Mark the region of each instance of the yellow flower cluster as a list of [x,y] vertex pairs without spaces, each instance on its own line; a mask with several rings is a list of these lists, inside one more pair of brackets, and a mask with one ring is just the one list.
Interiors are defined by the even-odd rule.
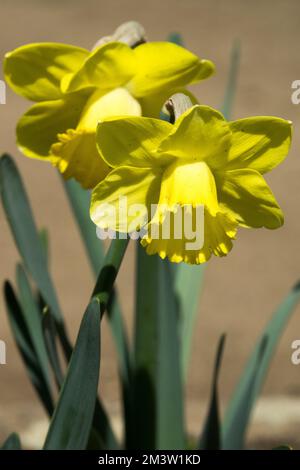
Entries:
[[[143,42],[134,47],[112,38],[91,51],[70,45],[47,43],[25,45],[5,55],[4,71],[7,82],[15,92],[36,103],[20,119],[17,126],[17,140],[19,148],[26,156],[51,162],[67,178],[76,178],[84,188],[92,188],[91,217],[97,226],[123,232],[130,232],[129,226],[135,230],[145,229],[141,242],[149,254],[158,254],[175,262],[199,263],[206,262],[212,254],[223,256],[230,251],[238,226],[277,228],[283,224],[282,212],[262,175],[277,166],[287,155],[291,139],[291,122],[275,117],[252,117],[227,123],[221,113],[207,106],[199,105],[185,87],[210,76],[215,69],[211,61],[201,59],[181,46],[167,42]],[[163,236],[163,228],[166,221],[174,221],[180,208],[189,208],[192,216],[199,206],[203,208],[202,228],[203,238],[201,245],[193,249],[187,246],[191,239],[184,231],[177,237],[172,226],[168,237]],[[188,93],[194,104],[177,118],[173,124],[159,119],[161,110],[168,97],[179,92]],[[132,205],[146,208],[147,217],[137,220],[136,212],[129,210]],[[126,196],[129,209],[121,212],[119,200]],[[195,238],[200,227],[195,226],[193,232]],[[104,203],[114,210],[103,210]]]

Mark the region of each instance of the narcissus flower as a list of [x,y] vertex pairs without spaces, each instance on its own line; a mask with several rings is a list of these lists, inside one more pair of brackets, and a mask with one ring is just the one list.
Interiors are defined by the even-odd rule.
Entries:
[[58,168],[65,178],[74,177],[86,188],[94,187],[109,171],[108,167],[101,159],[96,151],[95,131],[99,119],[116,115],[132,115],[159,116],[159,111],[164,101],[174,90],[206,78],[212,74],[214,67],[210,61],[202,60],[187,50],[175,44],[164,42],[145,43],[132,48],[121,42],[112,41],[101,45],[91,52],[82,48],[56,43],[29,44],[6,54],[4,64],[4,73],[7,82],[15,92],[28,99],[37,103],[30,108],[20,120],[17,126],[17,142],[22,152],[29,157],[41,159],[49,161]]
[[[274,229],[283,225],[283,214],[274,196],[262,175],[280,164],[288,153],[291,139],[291,122],[275,117],[255,117],[227,122],[221,113],[207,106],[195,105],[181,115],[174,124],[151,118],[139,117],[122,117],[105,120],[99,124],[97,135],[98,147],[102,157],[113,169],[103,182],[98,184],[92,193],[91,218],[98,227],[124,232],[130,221],[130,214],[121,214],[118,202],[120,196],[127,197],[128,205],[139,204],[149,208],[152,203],[157,206],[155,215],[148,221],[148,229],[162,225],[167,215],[174,214],[174,207],[190,206],[193,210],[200,206],[204,207],[204,243],[201,249],[187,250],[187,240],[183,235],[180,240],[175,238],[151,237],[151,229],[140,241],[149,254],[158,254],[162,258],[168,257],[172,262],[202,263],[208,261],[211,255],[224,256],[231,250],[238,226],[257,228],[262,227]],[[103,211],[103,201],[114,207],[118,217]]]

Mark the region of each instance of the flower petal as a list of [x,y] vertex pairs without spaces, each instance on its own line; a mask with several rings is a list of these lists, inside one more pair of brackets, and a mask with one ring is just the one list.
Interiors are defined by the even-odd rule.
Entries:
[[167,168],[163,174],[159,199],[157,209],[148,226],[148,232],[143,238],[141,242],[146,249],[148,254],[158,253],[161,258],[167,257],[173,262],[184,262],[194,264],[206,262],[213,252],[216,256],[224,256],[229,252],[232,246],[231,238],[235,238],[237,223],[234,218],[219,207],[214,177],[205,162],[196,162],[184,164],[176,162]]
[[[148,169],[128,167],[123,166],[114,170],[101,182],[96,187],[92,193],[90,216],[93,221],[98,227],[126,233],[137,229],[146,222],[151,209],[151,204],[156,204],[159,198],[160,180],[160,175]],[[122,204],[123,198],[126,198],[126,209]]]
[[59,142],[52,145],[51,150],[51,163],[56,166],[63,175],[65,179],[74,178],[85,188],[89,189],[95,187],[108,174],[109,169],[98,153],[96,147],[95,132],[91,133],[72,129],[68,129],[65,133],[58,135]]
[[186,159],[199,160],[206,160],[212,169],[222,168],[227,160],[228,152],[230,144],[231,133],[228,125],[221,113],[207,106],[195,105],[183,114],[180,117],[174,124],[173,130],[167,138],[163,140],[158,150],[158,152],[167,154]]
[[[98,149],[103,159],[112,167],[122,166],[147,167],[149,168],[155,164],[155,157],[152,155],[160,144],[161,140],[167,136],[173,128],[170,123],[157,119],[141,117],[116,117],[99,123],[97,131],[97,141]],[[160,160],[161,165],[164,160]]]
[[240,225],[253,228],[264,227],[271,229],[277,228],[283,225],[284,219],[283,214],[273,194],[264,179],[257,170],[250,169],[235,170],[227,171],[220,177],[217,177],[217,184],[219,201],[223,208],[236,218]]
[[76,127],[78,122],[87,98],[81,94],[75,94],[67,96],[60,100],[47,101],[33,105],[20,119],[17,126],[17,142],[20,149],[27,157],[43,159],[48,158],[51,145],[57,141],[57,134],[67,131],[66,129]]
[[138,68],[137,72],[129,83],[128,86],[131,92],[137,97],[141,97],[172,88],[184,86],[192,82],[206,78],[212,74],[214,70],[214,65],[209,61],[200,59],[195,55],[181,46],[172,43],[164,42],[148,42],[140,45],[133,50],[136,57]]
[[[163,220],[158,223],[157,218],[150,222],[148,229],[148,234],[143,237],[141,241],[142,246],[146,247],[146,251],[149,255],[158,254],[163,260],[167,257],[170,261],[175,263],[184,262],[190,264],[199,264],[207,262],[210,258],[212,254],[219,257],[226,256],[230,251],[232,247],[232,239],[235,239],[237,225],[236,221],[228,214],[220,211],[214,215],[204,208],[204,227],[198,227],[194,238],[187,238],[184,236],[177,239],[172,236],[168,238],[160,236],[163,233],[168,233],[164,227],[166,220],[170,220],[167,214]],[[203,247],[192,249],[190,244],[198,244],[199,231],[204,229]],[[192,216],[192,220],[197,220],[195,214],[197,208],[193,208]],[[153,235],[153,233],[160,235],[159,237]],[[172,219],[173,212],[170,211]]]
[[56,43],[37,43],[20,47],[13,51],[6,54],[4,62],[4,73],[6,81],[16,93],[30,100],[35,101],[54,100],[62,97],[60,86],[61,79],[67,74],[75,72],[81,65],[89,53],[87,50],[74,46]]
[[125,44],[117,42],[110,42],[99,47],[88,57],[77,72],[65,78],[62,84],[62,88],[63,92],[73,92],[84,88],[95,87],[99,89],[108,91],[126,84],[132,77],[136,70],[136,62],[133,50]]
[[292,130],[291,122],[275,117],[253,117],[235,121],[230,123],[230,127],[232,131],[232,144],[229,153],[229,158],[228,169],[236,169],[244,167],[255,169],[262,173],[268,172],[282,162],[287,155],[290,147]]
[[141,116],[141,107],[138,101],[124,88],[117,88],[105,94],[102,90],[98,90],[92,93],[83,110],[78,128],[83,130],[96,132],[97,124],[103,119],[121,115],[128,116],[126,115]]

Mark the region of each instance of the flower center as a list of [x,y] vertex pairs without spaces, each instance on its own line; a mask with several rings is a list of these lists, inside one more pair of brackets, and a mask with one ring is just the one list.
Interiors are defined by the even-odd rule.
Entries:
[[141,107],[138,101],[131,95],[127,89],[123,88],[118,88],[106,93],[101,90],[97,90],[91,95],[86,104],[81,115],[80,121],[77,129],[94,132],[99,121],[100,121],[104,118],[122,115],[134,115],[141,116]]
[[218,212],[219,208],[218,206],[217,191],[214,177],[208,165],[204,162],[186,162],[177,160],[168,167],[163,174],[159,202],[159,204],[164,204],[170,207],[176,205],[190,205],[194,207],[200,205],[204,205],[213,216]]

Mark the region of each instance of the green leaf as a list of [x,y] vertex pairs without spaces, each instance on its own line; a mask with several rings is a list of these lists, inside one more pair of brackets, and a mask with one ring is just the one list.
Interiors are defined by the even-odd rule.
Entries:
[[157,449],[183,449],[185,445],[183,398],[183,388],[180,363],[180,346],[178,328],[178,312],[175,295],[173,289],[171,273],[169,264],[157,257],[157,262],[161,265],[157,275],[158,279],[158,285],[160,292],[160,300],[158,312],[159,348],[157,383],[158,411],[157,424]]
[[[95,275],[99,276],[99,272],[101,267],[101,283],[103,280],[103,275],[110,270],[112,272],[108,265],[110,261],[109,257],[105,259],[102,243],[96,236],[96,228],[89,215],[90,207],[90,193],[82,188],[75,180],[63,181],[68,199],[79,228],[86,251],[91,265]],[[111,294],[110,300],[107,305],[107,311],[110,325],[118,356],[119,366],[123,384],[123,388],[127,390],[130,371],[130,367],[128,342],[120,308],[115,290]],[[112,255],[112,250],[120,247],[121,251],[128,244],[118,241],[113,241],[108,257]]]
[[204,277],[205,265],[195,265],[193,266],[182,263],[175,267],[175,291],[177,298],[180,315],[180,329],[181,351],[181,360],[182,374],[185,381],[187,375],[192,341],[198,309],[199,295],[200,297]]
[[226,119],[230,119],[231,114],[232,112],[233,104],[236,92],[238,74],[240,66],[240,44],[239,40],[235,40],[232,47],[231,55],[229,72],[227,80],[227,85],[225,91],[223,103],[221,109],[223,114]]
[[37,285],[47,303],[51,308],[58,321],[61,321],[61,316],[60,309],[56,295],[47,267],[47,261],[37,229],[35,224],[30,206],[24,186],[17,168],[12,159],[9,155],[3,155],[0,160],[0,187],[2,200],[4,209],[13,235],[18,249],[24,261],[25,266]]
[[156,256],[149,256],[141,246],[137,243],[137,268],[136,279],[137,293],[135,327],[135,361],[133,407],[134,419],[134,434],[129,437],[133,440],[130,446],[140,449],[185,449],[185,441],[183,419],[183,397],[179,355],[178,318],[177,304],[173,289],[170,269],[170,265]]
[[2,445],[1,450],[21,450],[21,443],[19,435],[15,433],[13,433],[9,435],[9,436]]
[[204,430],[200,442],[199,448],[207,450],[217,450],[221,449],[220,421],[219,414],[218,382],[219,374],[224,350],[225,340],[225,335],[222,335],[219,341],[216,357],[214,369],[212,388],[209,408],[208,413],[204,427]]
[[21,304],[25,322],[35,351],[39,361],[44,377],[49,389],[51,388],[50,374],[49,373],[48,357],[44,341],[42,326],[42,317],[31,289],[28,278],[22,265],[17,264],[16,275],[20,304]]
[[54,374],[55,381],[59,390],[60,390],[64,379],[56,344],[57,332],[55,320],[52,316],[51,312],[47,306],[43,314],[42,326],[43,328],[43,334],[46,347],[46,351]]
[[63,180],[64,187],[66,191],[70,205],[72,209],[75,219],[77,222],[88,257],[95,275],[97,275],[104,259],[104,252],[101,241],[96,237],[96,228],[89,215],[90,209],[90,193],[82,188],[75,180]]
[[97,299],[93,299],[85,312],[63,386],[60,393],[59,400],[54,413],[45,442],[44,449],[49,450],[57,449],[60,450],[81,450],[85,449],[89,438],[94,414],[96,400],[99,375],[100,359],[100,304]]
[[49,237],[48,230],[44,228],[40,230],[39,234],[42,246],[46,259],[49,265],[49,263],[50,254],[49,251],[50,251],[49,246]]
[[98,443],[98,449],[109,450],[114,450],[121,449],[118,442],[111,427],[110,421],[102,402],[98,399],[96,403],[94,417],[93,422],[92,437],[96,434]]
[[177,32],[173,32],[168,35],[167,41],[174,43],[178,45],[183,46],[183,38],[181,34]]
[[277,447],[272,449],[273,450],[293,450],[291,446],[287,445],[281,445]]
[[277,345],[287,323],[300,299],[300,283],[298,283],[290,292],[277,310],[276,310],[251,354],[233,394],[227,409],[222,430],[222,440],[224,449],[243,449],[244,441],[246,431],[254,405],[261,390],[270,364]]
[[5,282],[4,287],[4,296],[8,317],[13,335],[29,375],[30,379],[38,394],[47,412],[51,416],[53,409],[53,402],[50,389],[44,375],[44,373],[39,361],[39,358],[34,348],[21,306],[13,289],[9,282]]
[[[87,448],[90,449],[98,449],[114,450],[119,447],[118,443],[115,437],[110,424],[109,419],[103,406],[100,400],[97,398],[94,415],[93,423],[93,427],[91,431]],[[59,390],[60,390],[64,380],[64,378],[59,359],[56,342],[57,334],[57,326],[53,317],[48,307],[45,306],[43,316],[43,330],[50,363],[54,374],[55,380]]]

